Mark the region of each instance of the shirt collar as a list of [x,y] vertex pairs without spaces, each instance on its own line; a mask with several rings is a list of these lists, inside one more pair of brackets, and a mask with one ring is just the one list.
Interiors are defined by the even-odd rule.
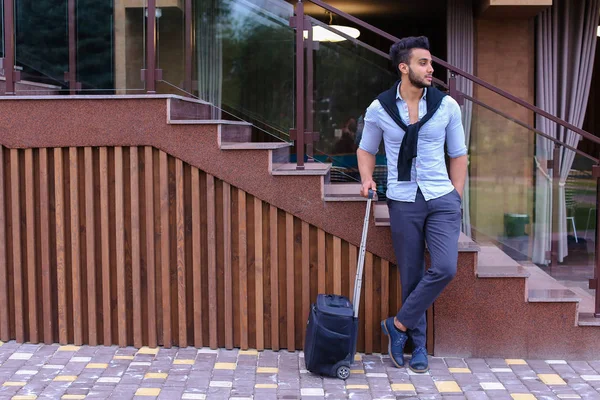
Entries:
[[[398,87],[396,95],[396,100],[400,100],[400,101],[404,102],[404,100],[401,96],[400,91],[401,81],[398,85]],[[422,100],[426,99],[427,89],[428,88],[424,88],[423,94],[421,98],[421,100]]]

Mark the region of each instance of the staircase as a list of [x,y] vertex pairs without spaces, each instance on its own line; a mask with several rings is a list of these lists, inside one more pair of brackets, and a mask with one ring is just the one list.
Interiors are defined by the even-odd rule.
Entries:
[[[469,357],[560,358],[594,359],[600,355],[600,327],[600,320],[593,317],[593,298],[584,291],[577,293],[567,288],[533,264],[520,265],[494,245],[478,245],[462,234],[459,240],[459,271],[456,278],[434,305],[433,310],[435,355],[444,356]],[[296,165],[283,162],[287,156],[283,152],[278,155],[279,162],[272,162],[269,171],[272,175],[322,175],[322,199],[328,207],[341,207],[345,203],[361,203],[365,199],[358,195],[361,186],[357,183],[329,183],[327,178],[330,166],[326,164],[308,163],[305,170],[296,170]],[[374,205],[374,226],[379,228],[370,238],[376,235],[377,241],[390,234],[384,227],[389,227],[389,211],[384,201]],[[245,149],[259,149],[270,144],[247,143],[236,145]],[[392,264],[395,258],[388,251],[385,255]],[[222,144],[221,151],[230,149]]]
[[[118,345],[207,345],[212,347],[299,348],[303,341],[303,322],[312,297],[322,291],[350,294],[365,206],[355,184],[333,184],[329,182],[330,164],[309,163],[304,171],[289,163],[290,143],[251,143],[251,126],[243,122],[206,119],[212,106],[207,103],[170,95],[142,96],[3,98],[0,103],[12,117],[1,124],[0,143],[6,147],[10,175],[19,164],[16,149],[110,146],[150,146],[188,168],[197,169],[219,181],[216,200],[218,215],[230,215],[228,220],[239,218],[238,213],[224,214],[218,197],[236,193],[246,199],[254,198],[254,216],[263,215],[263,228],[246,229],[234,223],[229,229],[216,228],[218,238],[230,237],[235,248],[230,259],[226,245],[217,243],[215,259],[207,274],[209,294],[216,297],[215,310],[199,308],[198,315],[189,313],[196,295],[178,279],[179,260],[171,267],[173,305],[180,313],[163,310],[163,317],[173,319],[173,329],[187,325],[187,337],[162,337],[154,344],[133,333],[116,318]],[[434,355],[463,357],[592,358],[600,357],[600,329],[596,320],[579,311],[582,298],[549,279],[533,279],[535,267],[518,264],[493,246],[478,245],[465,236],[460,237],[458,275],[430,310],[429,346]],[[397,271],[388,228],[389,218],[386,204],[377,203],[370,227],[359,349],[366,352],[385,352],[388,343],[380,331],[379,320],[393,313],[401,304]],[[248,269],[244,269],[249,290],[262,290],[244,300],[228,298],[243,277],[235,266],[241,268],[238,246],[248,240]],[[244,315],[239,307],[248,303],[253,307],[245,316],[251,335],[245,339],[236,322]],[[1,339],[31,340],[30,333],[12,327]],[[197,330],[182,319],[183,315],[203,321],[205,338],[198,341]],[[267,236],[274,241],[260,261],[251,245],[267,248]],[[163,173],[186,187],[186,174],[173,176],[170,167]],[[68,333],[60,341],[86,343],[91,342]],[[71,118],[55,119],[56,107],[67,110]],[[180,259],[186,261],[191,248],[182,244]],[[179,196],[174,183],[164,187],[175,197]],[[4,183],[7,192],[15,193],[12,179]],[[255,332],[254,325],[264,320],[271,322]],[[9,242],[7,247],[11,263],[16,262]],[[280,260],[277,269],[266,267],[275,259]],[[278,235],[261,235],[273,226]],[[273,274],[279,268],[279,275],[262,276],[263,268]],[[185,237],[190,234],[182,226],[175,229]],[[123,307],[123,322],[133,317]],[[231,333],[220,317],[235,327]],[[164,260],[157,259],[157,268],[165,268]],[[233,286],[228,283],[227,276],[235,278]],[[268,213],[279,218],[265,220]],[[25,250],[30,243],[25,239],[22,245]],[[12,203],[5,205],[10,216]],[[180,244],[179,235],[171,239]],[[81,329],[75,325],[65,331]],[[279,313],[271,314],[276,304]],[[47,340],[59,341],[50,334]],[[125,225],[127,243],[130,233]]]

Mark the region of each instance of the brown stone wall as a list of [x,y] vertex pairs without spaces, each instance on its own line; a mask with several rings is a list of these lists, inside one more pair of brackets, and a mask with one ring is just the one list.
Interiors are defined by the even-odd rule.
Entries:
[[[472,223],[480,233],[490,236],[502,235],[504,213],[526,213],[532,216],[533,207],[534,137],[533,133],[506,118],[485,109],[481,106],[474,105],[470,152],[470,164],[472,180]],[[535,36],[533,19],[525,20],[494,20],[478,19],[476,23],[476,76],[532,104],[534,103]],[[511,101],[475,84],[474,97],[480,101],[532,126],[534,121],[533,113]]]

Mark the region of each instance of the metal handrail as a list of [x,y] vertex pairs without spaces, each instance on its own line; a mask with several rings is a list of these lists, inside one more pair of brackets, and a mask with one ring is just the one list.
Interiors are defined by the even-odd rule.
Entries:
[[[578,134],[595,143],[600,144],[600,138],[573,125],[505,91],[490,84],[485,81],[438,58],[439,57],[432,56],[433,61],[452,72],[465,78],[481,86],[546,118]],[[399,41],[400,39],[355,17],[319,0],[306,0],[306,2],[310,2],[324,9],[342,17],[376,34],[393,42]],[[303,1],[299,0],[299,4]]]

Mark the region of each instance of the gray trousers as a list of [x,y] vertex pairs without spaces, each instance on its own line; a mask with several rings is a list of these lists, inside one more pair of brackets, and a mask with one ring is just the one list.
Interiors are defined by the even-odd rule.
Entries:
[[[425,346],[426,336],[426,311],[456,274],[458,254],[458,243],[461,221],[461,198],[456,190],[439,198],[426,201],[419,189],[414,203],[388,200],[393,244],[399,268],[402,292],[402,306],[395,317],[406,327],[415,347]],[[431,265],[426,273],[424,260],[425,242],[430,253]]]

